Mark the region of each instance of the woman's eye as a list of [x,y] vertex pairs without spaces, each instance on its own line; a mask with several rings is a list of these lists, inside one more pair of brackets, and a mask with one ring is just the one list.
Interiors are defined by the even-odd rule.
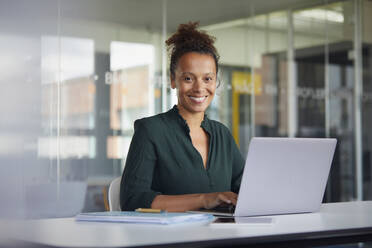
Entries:
[[191,77],[185,77],[184,79],[187,81],[191,81]]
[[207,82],[212,81],[212,78],[211,77],[207,77],[206,79],[205,77],[205,81],[209,81]]

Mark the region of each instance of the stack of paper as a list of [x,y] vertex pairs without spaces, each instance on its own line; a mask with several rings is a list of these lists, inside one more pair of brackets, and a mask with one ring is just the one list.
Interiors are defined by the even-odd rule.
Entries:
[[139,223],[148,224],[161,224],[165,225],[174,224],[194,222],[210,222],[214,220],[213,215],[209,214],[202,214],[180,213],[170,213],[166,212],[156,213],[145,213],[125,211],[115,211],[113,212],[103,212],[83,213],[79,214],[74,218],[78,221],[88,221],[111,222]]

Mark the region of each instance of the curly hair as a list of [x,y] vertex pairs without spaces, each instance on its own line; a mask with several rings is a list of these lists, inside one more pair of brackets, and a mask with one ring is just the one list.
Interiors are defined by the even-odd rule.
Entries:
[[185,54],[191,52],[195,52],[203,54],[208,54],[212,56],[215,62],[216,68],[216,72],[218,72],[218,65],[219,55],[214,45],[216,38],[207,34],[205,31],[198,31],[199,22],[190,22],[186,24],[180,24],[176,32],[165,42],[167,46],[167,50],[171,53],[170,60],[170,74],[173,79],[175,76],[175,72],[177,64],[180,58]]

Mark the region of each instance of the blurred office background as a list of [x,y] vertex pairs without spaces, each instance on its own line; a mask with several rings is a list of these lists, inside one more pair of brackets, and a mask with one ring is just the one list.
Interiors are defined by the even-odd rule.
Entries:
[[137,119],[169,110],[178,100],[169,86],[168,56],[163,42],[182,23],[200,20],[201,28],[218,38],[216,44],[221,56],[220,88],[208,112],[209,117],[228,125],[245,158],[250,139],[255,136],[286,137],[336,137],[338,144],[323,202],[372,200],[372,0],[326,1],[322,0],[202,0],[0,0],[0,181],[1,215],[28,217],[70,216],[82,211],[101,211],[107,208],[107,187],[111,180],[121,175],[133,132],[133,122]]

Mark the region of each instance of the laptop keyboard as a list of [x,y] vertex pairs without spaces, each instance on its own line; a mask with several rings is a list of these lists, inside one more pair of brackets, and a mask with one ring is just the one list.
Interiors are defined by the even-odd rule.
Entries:
[[233,214],[235,211],[235,206],[231,204],[232,205],[220,205],[212,209],[209,209],[209,211],[211,211],[223,213],[229,213]]

